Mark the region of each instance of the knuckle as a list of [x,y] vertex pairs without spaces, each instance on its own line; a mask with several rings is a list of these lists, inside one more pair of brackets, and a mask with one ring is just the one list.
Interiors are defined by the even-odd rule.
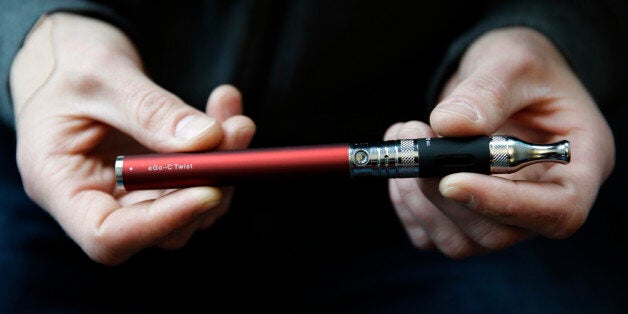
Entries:
[[164,242],[163,242],[159,245],[162,249],[171,250],[179,250],[181,249],[187,244],[188,240],[187,238],[177,237],[179,238],[170,239]]
[[471,245],[463,243],[451,243],[453,244],[448,244],[441,248],[442,253],[450,258],[458,260],[465,259],[471,256],[473,252]]
[[403,206],[407,206],[410,210],[415,211],[421,208],[420,192],[417,187],[416,183],[413,181],[416,179],[397,179],[397,186],[399,194],[399,197],[394,199],[393,202],[397,205]]
[[507,227],[501,226],[494,223],[489,224],[491,225],[479,229],[480,231],[473,236],[474,240],[481,246],[488,249],[493,250],[500,250],[505,248],[511,245],[516,242],[519,237],[518,233],[515,232]]
[[437,244],[441,252],[448,257],[454,259],[464,259],[471,256],[473,253],[473,247],[470,241],[464,237],[459,235],[454,232],[448,232],[448,234],[440,239]]
[[173,115],[178,101],[174,96],[163,91],[152,88],[140,88],[138,92],[132,94],[130,103],[135,105],[133,114],[139,126],[145,129],[156,130],[169,126],[164,125],[164,121],[168,118]]
[[482,103],[487,103],[497,110],[502,110],[506,101],[506,87],[502,81],[494,76],[487,74],[475,75],[466,79],[465,83],[468,89],[473,92],[473,94],[479,96]]
[[515,77],[522,74],[539,73],[546,67],[548,55],[538,47],[542,47],[546,44],[540,41],[540,38],[526,31],[516,36],[500,36],[499,40],[493,41],[491,45],[486,48],[489,55],[498,56],[496,62],[497,67],[502,70],[506,69],[511,77]]
[[416,192],[414,187],[413,186],[410,181],[404,180],[398,180],[396,186],[398,190],[399,194],[399,196],[395,198],[400,202],[404,202],[402,201],[407,198]]
[[512,65],[514,75],[525,75],[537,73],[541,73],[546,64],[545,56],[537,50],[527,45],[518,44],[522,46],[516,55],[516,57]]
[[580,206],[576,206],[573,210],[566,210],[554,211],[557,213],[549,217],[550,226],[552,230],[550,230],[550,237],[559,239],[563,239],[568,237],[575,233],[585,222],[587,216],[584,211]]
[[126,261],[128,257],[120,253],[120,250],[116,249],[118,246],[114,245],[110,242],[105,241],[103,237],[93,238],[88,245],[84,248],[85,253],[93,260],[98,263],[105,265],[113,266],[121,264]]
[[484,198],[477,196],[472,200],[473,209],[479,213],[490,218],[494,221],[510,221],[519,219],[521,215],[521,207],[518,201],[514,198],[501,198],[497,200],[493,200],[489,198],[484,199]]
[[507,62],[507,67],[511,70],[513,75],[523,74],[537,71],[544,68],[547,56],[538,49],[538,45],[533,44],[530,40],[523,40],[519,37],[514,37],[508,36],[503,38],[496,49],[499,51],[505,51],[509,52],[505,56],[504,62]]
[[102,71],[91,70],[87,67],[82,67],[79,69],[74,69],[69,73],[57,76],[62,78],[61,83],[65,90],[67,90],[74,95],[81,97],[91,97],[102,91],[105,87],[105,82],[100,73]]
[[107,87],[108,77],[110,71],[103,71],[103,69],[110,69],[125,66],[127,62],[122,60],[128,59],[119,51],[102,44],[97,47],[90,47],[85,50],[80,59],[69,57],[63,59],[59,62],[73,62],[71,63],[81,62],[77,65],[67,66],[59,66],[54,68],[55,77],[59,79],[62,85],[79,96],[92,96],[100,92]]
[[123,263],[126,259],[126,257],[119,253],[121,245],[112,241],[106,234],[98,234],[94,235],[82,245],[87,255],[93,260],[99,263],[107,265],[117,265]]
[[[563,239],[569,237],[574,233],[584,224],[587,219],[589,210],[591,204],[587,203],[582,197],[580,191],[573,190],[566,193],[565,198],[558,203],[537,213],[533,218],[539,222],[540,226],[540,233],[550,238]],[[565,204],[570,204],[570,206],[565,206]]]

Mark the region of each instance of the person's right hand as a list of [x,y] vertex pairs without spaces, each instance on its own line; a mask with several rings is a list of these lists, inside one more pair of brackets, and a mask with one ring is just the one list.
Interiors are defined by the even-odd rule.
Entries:
[[117,191],[113,164],[117,155],[145,152],[173,152],[245,148],[253,137],[256,125],[248,118],[241,115],[241,96],[235,87],[227,85],[216,88],[209,97],[206,113],[196,110],[149,79],[143,70],[139,55],[130,41],[120,30],[102,21],[66,13],[57,13],[43,18],[32,30],[13,63],[11,74],[11,87],[16,119],[18,165],[26,193],[53,217],[90,258],[100,263],[111,265],[120,264],[141,250],[154,246],[171,249],[182,247],[197,230],[208,227],[226,211],[232,189],[197,187],[175,190],[158,190],[126,192]]
[[542,33],[529,27],[513,26],[488,31],[474,41],[463,54],[457,69],[449,79],[438,103],[432,111],[429,125],[416,120],[392,125],[384,135],[385,140],[406,138],[441,137],[468,137],[480,135],[511,135],[532,143],[553,143],[563,140],[571,141],[569,164],[543,163],[524,168],[514,173],[489,175],[459,172],[441,178],[405,178],[388,180],[391,200],[413,244],[422,249],[437,249],[447,256],[454,258],[462,258],[503,249],[537,236],[555,239],[566,239],[583,226],[595,202],[600,188],[613,171],[615,164],[615,147],[613,133],[597,104],[558,48]]

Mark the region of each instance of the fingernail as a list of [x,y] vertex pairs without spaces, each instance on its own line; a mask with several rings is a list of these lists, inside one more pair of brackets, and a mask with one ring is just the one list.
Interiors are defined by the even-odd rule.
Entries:
[[209,209],[215,207],[221,203],[222,199],[222,194],[219,189],[208,187],[196,187],[196,193],[198,193],[197,198],[198,196],[199,203],[203,209]]
[[182,139],[189,140],[199,136],[214,124],[215,120],[207,116],[199,115],[189,115],[180,120],[175,129],[175,136]]
[[451,102],[449,103],[445,103],[438,106],[434,109],[446,113],[453,114],[461,117],[473,122],[479,121],[479,116],[476,110],[470,105],[466,103],[462,102]]

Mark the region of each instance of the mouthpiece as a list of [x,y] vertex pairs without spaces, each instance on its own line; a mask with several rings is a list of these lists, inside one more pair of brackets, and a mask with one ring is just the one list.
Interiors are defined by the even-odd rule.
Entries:
[[543,145],[530,143],[508,136],[493,136],[490,142],[491,162],[491,173],[497,174],[510,173],[515,172],[529,165],[540,162],[556,162],[566,164],[570,162],[570,143],[567,141],[562,141],[555,143]]
[[327,177],[381,177],[388,178],[439,177],[458,172],[470,172],[486,174],[501,174],[512,173],[530,165],[541,162],[553,162],[567,164],[570,160],[570,143],[565,141],[549,144],[535,144],[526,142],[511,136],[496,135],[491,137],[483,136],[459,138],[425,138],[382,141],[373,143],[264,148],[198,153],[155,154],[118,156],[114,165],[117,184],[121,190],[162,189],[201,186],[233,185],[242,182],[263,182],[296,178]]

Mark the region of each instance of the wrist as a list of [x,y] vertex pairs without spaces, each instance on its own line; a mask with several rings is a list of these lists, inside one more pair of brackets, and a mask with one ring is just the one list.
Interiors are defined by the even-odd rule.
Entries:
[[22,46],[16,55],[13,61],[10,72],[10,87],[14,110],[16,115],[29,97],[40,87],[44,84],[54,69],[54,58],[51,37],[51,22],[48,15],[43,15],[33,27],[27,35]]

